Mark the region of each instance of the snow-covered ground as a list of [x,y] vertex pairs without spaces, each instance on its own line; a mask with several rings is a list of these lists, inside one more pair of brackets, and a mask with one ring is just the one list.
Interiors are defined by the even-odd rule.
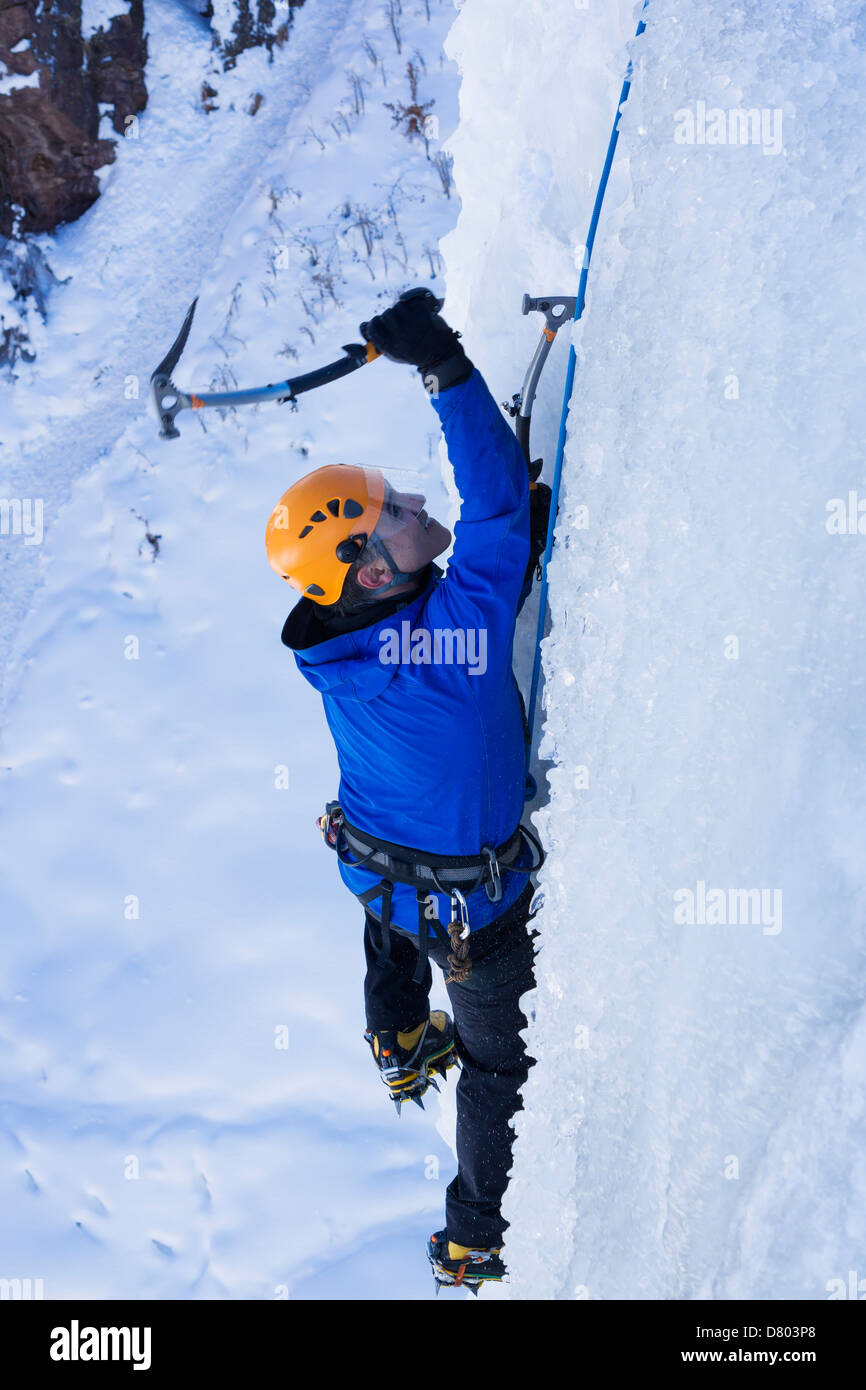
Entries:
[[[362,1044],[360,921],[312,827],[337,771],[319,706],[277,640],[288,600],[263,558],[263,523],[284,487],[325,461],[376,462],[420,486],[447,522],[455,501],[440,477],[437,422],[412,372],[381,362],[287,409],[180,420],[181,440],[162,443],[146,405],[146,380],[196,292],[201,298],[180,384],[257,383],[327,359],[375,309],[411,283],[445,285],[448,313],[500,401],[516,391],[540,326],[518,315],[521,293],[574,293],[595,189],[629,52],[636,72],[594,257],[572,406],[545,657],[550,801],[535,818],[549,848],[529,1077],[507,1204],[511,1284],[483,1298],[827,1298],[829,1282],[865,1268],[862,758],[861,534],[833,534],[834,506],[862,487],[863,18],[856,0],[706,7],[683,0],[651,0],[640,40],[631,0],[435,0],[402,0],[401,53],[380,0],[307,0],[273,66],[248,53],[227,78],[212,74],[207,26],[167,0],[149,0],[151,102],[88,215],[45,244],[60,277],[35,364],[8,393],[2,425],[6,495],[45,499],[45,543],[3,538],[7,708],[3,758],[0,1188],[5,1236],[0,1277],[43,1278],[46,1296],[363,1298],[384,1285],[414,1299],[432,1296],[422,1245],[451,1172],[450,1111],[393,1119]],[[448,141],[458,189],[450,200],[421,143],[407,143],[381,103],[407,100],[410,58]],[[552,462],[567,344],[559,334],[534,412],[533,445]],[[754,142],[736,143],[738,111],[755,108]],[[217,112],[199,109],[203,75],[219,90]],[[526,679],[531,620],[522,631],[517,668]],[[350,72],[364,77],[364,112],[354,102]]]
[[[55,236],[48,258],[69,284],[55,293],[34,368],[3,393],[4,496],[43,500],[44,544],[4,535],[4,627],[20,620],[7,679],[0,904],[5,937],[0,980],[2,1278],[43,1278],[45,1296],[358,1298],[397,1275],[406,1297],[433,1296],[423,1241],[442,1220],[442,1189],[454,1166],[431,1111],[397,1123],[363,1043],[361,917],[313,823],[336,786],[336,764],[319,705],[278,638],[293,596],[267,566],[264,523],[283,489],[312,467],[330,461],[382,463],[395,481],[423,481],[440,515],[450,505],[440,480],[437,419],[413,371],[382,362],[290,409],[272,406],[227,419],[184,417],[180,441],[160,441],[147,399],[148,375],[175,335],[190,298],[201,295],[193,335],[177,378],[190,386],[231,379],[251,385],[331,360],[370,315],[412,283],[439,283],[437,241],[457,217],[432,160],[457,117],[457,71],[441,54],[453,6],[403,0],[399,54],[385,7],[360,0],[308,0],[272,67],[250,52],[226,78],[211,73],[209,31],[177,4],[149,0],[151,102],[90,213]],[[408,102],[407,61],[418,67],[421,99],[433,100],[430,154],[395,128],[384,102]],[[220,110],[207,115],[196,103],[204,75],[218,89]],[[266,96],[254,117],[244,109],[257,90]],[[363,79],[357,110],[350,74]]]

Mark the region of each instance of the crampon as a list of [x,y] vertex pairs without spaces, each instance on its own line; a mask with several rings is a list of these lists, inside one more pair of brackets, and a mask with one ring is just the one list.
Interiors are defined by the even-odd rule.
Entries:
[[501,1256],[501,1248],[482,1249],[460,1246],[448,1240],[447,1231],[443,1230],[433,1234],[428,1242],[427,1253],[434,1275],[437,1296],[442,1286],[466,1288],[476,1296],[481,1285],[486,1282],[500,1282],[506,1273]]
[[458,1063],[453,1022],[446,1013],[437,1010],[431,1013],[428,1020],[407,1032],[394,1030],[366,1031],[364,1036],[369,1045],[381,1077],[400,1115],[404,1101],[411,1101],[423,1108],[422,1097],[431,1085],[438,1092],[437,1075],[444,1077],[448,1069]]

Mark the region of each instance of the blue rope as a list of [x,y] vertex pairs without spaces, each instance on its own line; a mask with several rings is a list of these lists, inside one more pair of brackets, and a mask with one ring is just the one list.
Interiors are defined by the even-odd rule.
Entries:
[[[535,655],[527,716],[529,735],[527,750],[527,771],[528,785],[535,786],[529,774],[529,765],[532,753],[532,740],[541,664],[540,645],[544,635],[548,588],[548,565],[552,554],[554,531],[561,480],[567,422],[576,368],[576,355],[573,344],[570,344],[555,462],[550,513],[543,561]],[[617,107],[610,139],[591,217],[579,283],[573,322],[579,321],[583,313],[590,262],[600,215],[617,144],[622,108],[629,95],[633,68],[630,60]],[[647,26],[642,18],[638,24],[635,37],[641,36]],[[650,1],[644,0],[643,10]]]

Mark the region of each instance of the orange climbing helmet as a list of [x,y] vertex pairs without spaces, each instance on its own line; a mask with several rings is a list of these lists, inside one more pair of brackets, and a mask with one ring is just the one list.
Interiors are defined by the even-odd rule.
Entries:
[[266,548],[270,566],[297,590],[318,604],[330,605],[339,599],[348,569],[361,553],[368,537],[372,536],[381,515],[385,498],[385,478],[379,470],[352,465],[326,465],[314,471],[291,486],[283,495],[271,514],[266,529]]

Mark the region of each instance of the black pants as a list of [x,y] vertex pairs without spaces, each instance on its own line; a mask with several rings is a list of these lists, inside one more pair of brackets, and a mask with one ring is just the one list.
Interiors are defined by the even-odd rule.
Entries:
[[[534,987],[533,962],[535,932],[526,931],[533,888],[531,883],[503,915],[470,935],[471,974],[467,982],[447,984],[455,1025],[458,1051],[462,1064],[457,1089],[457,1174],[446,1191],[446,1225],[449,1239],[461,1245],[486,1248],[501,1245],[505,1225],[499,1209],[510,1169],[513,1134],[508,1121],[523,1104],[518,1093],[535,1061],[527,1056],[519,1031],[528,1025],[519,1005],[520,996]],[[381,943],[381,925],[368,911],[365,926],[366,977],[365,992],[367,1026],[374,1031],[387,1028],[409,1031],[428,1016],[432,973],[428,965],[426,979],[417,985],[411,978],[418,962],[416,940],[392,928],[390,960],[381,965],[376,962]],[[430,939],[430,956],[447,975],[447,945]]]

